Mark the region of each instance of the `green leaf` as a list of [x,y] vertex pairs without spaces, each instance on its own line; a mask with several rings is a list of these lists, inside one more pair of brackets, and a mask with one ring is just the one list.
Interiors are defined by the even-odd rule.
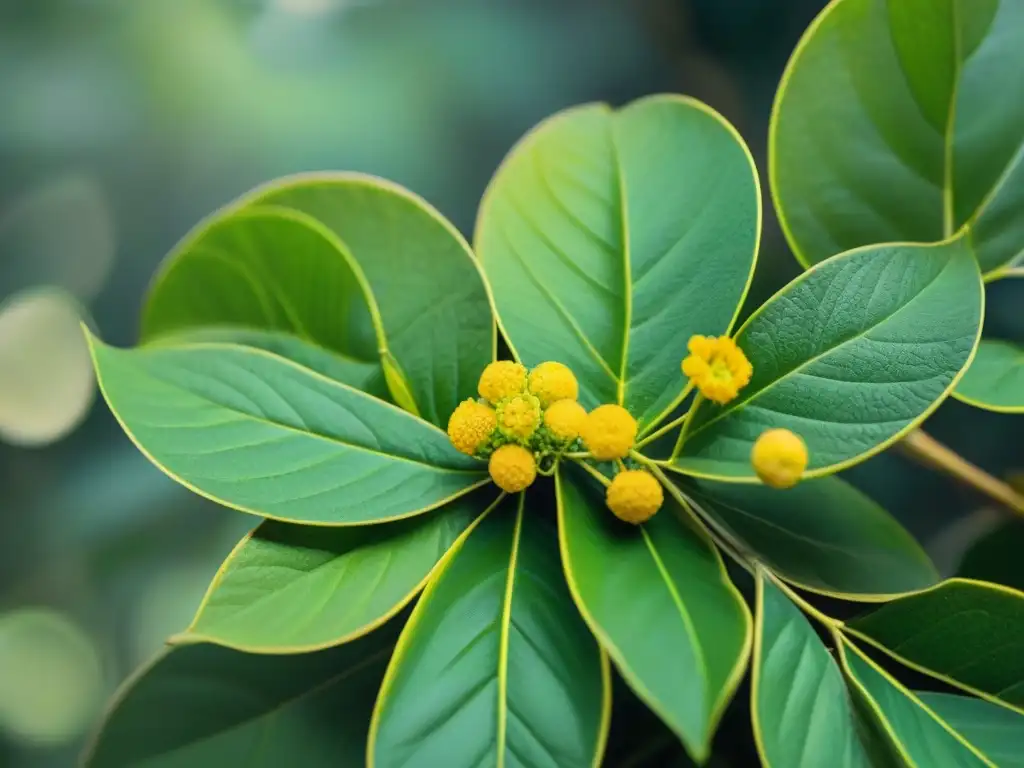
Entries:
[[428,577],[444,564],[445,556],[496,498],[493,486],[452,502],[437,512],[388,524],[328,529],[266,521],[240,543],[220,568],[188,632],[176,638],[177,642],[209,641],[253,652],[297,653],[347,642],[372,630],[402,609],[422,588]]
[[427,587],[401,637],[383,683],[371,727],[368,765],[380,767],[405,764],[466,766],[486,764],[533,766],[589,766],[601,763],[610,712],[610,685],[607,661],[574,608],[559,569],[555,532],[537,515],[535,491],[528,496],[511,497],[481,522]]
[[752,715],[755,741],[765,768],[818,768],[826,765],[838,768],[874,768],[864,727],[847,691],[839,668],[805,617],[781,591],[761,572],[757,580],[757,601],[751,696]]
[[645,525],[636,528],[618,522],[607,509],[602,495],[582,477],[560,472],[556,479],[559,522],[564,568],[570,589],[583,616],[634,691],[680,737],[696,760],[706,759],[716,725],[741,678],[748,658],[751,638],[751,620],[745,604],[729,579],[716,549],[679,517],[684,514],[674,498],[667,498],[663,509]]
[[129,436],[158,467],[189,488],[227,506],[273,519],[329,525],[361,524],[407,517],[433,509],[487,481],[481,463],[456,452],[443,431],[375,398],[261,350],[222,344],[118,350],[89,337],[103,395]]
[[876,713],[894,745],[909,765],[937,768],[993,765],[919,700],[850,643],[844,639],[840,644],[840,655],[846,672],[852,683],[858,687]]
[[956,387],[955,396],[966,403],[988,410],[1006,413],[1024,413],[1024,348],[1011,342],[991,339],[981,339],[975,358]]
[[973,543],[964,555],[956,574],[957,576],[1000,584],[1019,590],[1024,591],[1024,570],[1021,566],[1021,554],[1024,550],[1024,520],[1015,517],[1002,523],[989,533]]
[[120,768],[143,764],[157,768],[196,768],[200,766],[295,765],[298,758],[308,768],[363,765],[368,727],[374,699],[390,653],[394,632],[383,630],[357,642],[317,653],[287,656],[254,656],[208,643],[171,648],[125,683],[84,761],[88,768]]
[[771,185],[780,220],[794,251],[806,266],[856,246],[893,241],[937,241],[970,224],[972,245],[984,273],[1021,259],[1024,248],[1024,100],[1006,97],[1024,88],[1024,6],[1014,0],[839,0],[830,3],[807,31],[794,52],[778,90],[770,128],[769,149]]
[[1024,715],[1004,707],[979,699],[943,693],[917,692],[918,699],[981,752],[993,763],[1003,768],[1024,768]]
[[601,103],[577,107],[555,115],[528,134],[503,162],[482,201],[474,244],[493,289],[503,329],[519,358],[529,367],[548,359],[567,363],[578,375],[584,405],[613,402],[625,405],[644,429],[677,401],[685,382],[679,366],[690,334],[727,334],[744,299],[754,263],[760,232],[760,196],[755,166],[741,138],[723,118],[698,101],[664,94],[639,100],[616,112]]
[[977,266],[961,240],[932,246],[882,245],[849,252],[828,260],[801,275],[750,316],[735,338],[753,366],[753,377],[736,399],[723,406],[699,398],[682,433],[682,450],[673,467],[686,474],[713,479],[756,482],[749,455],[756,438],[768,428],[787,428],[803,437],[809,451],[808,477],[830,474],[877,453],[915,427],[946,397],[973,353],[981,329],[982,287]]
[[806,481],[786,491],[763,486],[697,481],[683,486],[685,493],[707,514],[775,573],[803,589],[853,600],[882,600],[937,584],[939,576],[927,554],[898,521],[863,493],[837,477]]
[[846,624],[847,630],[876,646],[903,663],[973,693],[999,700],[1018,707],[1024,706],[1024,593],[1009,588],[983,582],[954,578],[922,593],[901,598]]
[[466,242],[444,217],[420,198],[392,183],[356,174],[292,176],[257,189],[201,223],[169,256],[151,291],[144,316],[144,340],[199,327],[226,325],[266,331],[286,332],[339,354],[365,362],[387,360],[394,401],[437,425],[444,424],[459,401],[475,395],[478,375],[495,354],[496,333],[488,290]]

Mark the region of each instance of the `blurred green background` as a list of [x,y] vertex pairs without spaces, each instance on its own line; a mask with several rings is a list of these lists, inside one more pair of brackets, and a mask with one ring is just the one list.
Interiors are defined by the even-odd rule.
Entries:
[[[484,185],[504,153],[524,131],[554,110],[594,99],[620,104],[650,92],[681,91],[705,100],[735,123],[753,149],[765,187],[766,131],[773,93],[788,54],[823,3],[819,0],[263,0],[0,0],[0,767],[29,768],[70,765],[114,687],[188,621],[218,563],[255,519],[216,507],[177,487],[139,455],[97,398],[78,323],[83,316],[112,344],[131,345],[147,281],[166,252],[204,215],[262,180],[302,170],[354,169],[392,178],[428,198],[468,235]],[[966,545],[998,524],[1001,515],[964,490],[890,452],[847,473],[919,535],[947,573],[955,570]],[[1023,418],[982,413],[951,402],[929,424],[933,434],[999,476],[1024,469]],[[779,232],[766,191],[766,230],[750,309],[798,271]],[[989,332],[1024,340],[1020,288],[1000,284],[989,291]]]

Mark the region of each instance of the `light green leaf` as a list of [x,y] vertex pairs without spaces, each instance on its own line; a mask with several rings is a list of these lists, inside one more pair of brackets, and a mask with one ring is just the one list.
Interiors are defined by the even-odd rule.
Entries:
[[1024,715],[999,705],[979,699],[943,693],[917,692],[917,698],[982,753],[993,763],[1003,768],[1024,768]]
[[310,654],[283,656],[251,655],[207,643],[169,649],[125,684],[88,753],[85,764],[89,768],[121,768],[143,764],[155,768],[195,768],[202,766],[294,765],[300,755],[303,767],[363,766],[367,732],[374,698],[389,656],[395,632],[384,630],[352,644]]
[[487,481],[481,463],[456,452],[443,432],[405,412],[350,387],[328,379],[287,360],[259,350],[223,344],[117,350],[89,337],[103,395],[129,436],[157,466],[184,485],[224,505],[274,519],[328,525],[347,525],[398,519],[431,510]]
[[749,455],[756,438],[768,428],[787,428],[803,437],[810,455],[806,477],[828,475],[878,452],[920,423],[949,393],[973,353],[981,329],[982,286],[976,264],[961,240],[932,246],[901,244],[868,247],[836,256],[803,273],[756,311],[738,332],[736,339],[753,366],[753,377],[737,398],[723,406],[700,398],[682,432],[682,451],[672,466],[683,473],[711,479],[756,482]]
[[903,663],[973,693],[999,700],[1018,707],[1024,707],[1024,593],[1009,588],[983,582],[956,578],[921,593],[901,598],[847,623],[846,630],[871,643]]
[[983,409],[1007,413],[1024,413],[1024,348],[1011,342],[991,339],[981,339],[976,356],[957,386],[954,394],[960,400]]
[[757,601],[751,696],[751,704],[755,741],[765,768],[820,768],[827,765],[836,768],[875,768],[864,727],[846,689],[839,668],[805,617],[779,589],[761,572],[757,580]]
[[616,111],[597,103],[561,112],[538,126],[512,150],[493,179],[480,208],[474,245],[494,290],[503,330],[522,362],[530,367],[546,359],[567,363],[579,376],[584,405],[613,402],[625,405],[644,429],[675,403],[685,383],[679,366],[690,334],[723,335],[734,322],[752,273],[760,232],[760,196],[754,161],[735,130],[704,104],[684,97],[664,95],[642,99]]
[[607,662],[574,608],[559,569],[555,533],[533,508],[538,496],[512,497],[486,517],[456,550],[454,557],[430,582],[399,640],[375,709],[367,764],[380,767],[396,765],[513,765],[548,768],[598,765],[603,752],[610,712],[610,683]]
[[853,685],[857,686],[875,712],[894,745],[909,765],[931,768],[976,768],[994,765],[985,759],[957,733],[925,706],[913,695],[847,641],[843,640],[839,647],[844,668]]
[[1022,259],[1024,242],[1024,100],[1006,97],[1024,90],[1024,6],[1017,0],[835,0],[821,13],[798,44],[779,87],[770,128],[769,157],[771,184],[779,217],[793,249],[805,266],[857,246],[890,241],[938,241],[969,223],[971,244],[985,273]]
[[663,509],[645,525],[633,528],[618,522],[607,509],[602,493],[589,485],[584,477],[562,471],[556,478],[560,535],[564,567],[569,587],[585,619],[634,691],[680,737],[696,760],[706,759],[714,730],[743,673],[749,653],[752,624],[745,604],[728,577],[718,554],[709,541],[680,519],[684,513],[673,498],[667,498]]
[[402,609],[444,561],[444,557],[494,500],[496,489],[489,487],[452,502],[437,512],[387,524],[329,529],[267,521],[244,539],[221,566],[188,632],[176,638],[177,642],[209,641],[253,652],[294,653],[345,643],[372,630]]
[[758,485],[697,481],[683,486],[684,491],[707,514],[775,573],[803,589],[854,600],[882,600],[935,585],[940,577],[926,553],[898,521],[863,493],[839,478],[832,477],[802,482],[791,489],[780,490]]

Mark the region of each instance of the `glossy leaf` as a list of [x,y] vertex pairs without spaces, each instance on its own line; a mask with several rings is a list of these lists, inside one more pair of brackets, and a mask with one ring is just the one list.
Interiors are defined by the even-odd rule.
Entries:
[[116,416],[136,444],[167,474],[194,490],[227,506],[275,519],[318,524],[356,524],[408,517],[432,509],[486,481],[481,463],[457,453],[443,432],[395,407],[266,352],[243,347],[217,344],[120,350],[89,337],[102,391]]
[[760,230],[760,199],[755,166],[739,135],[718,115],[694,99],[662,95],[639,100],[616,112],[599,103],[563,111],[538,126],[511,151],[492,181],[480,208],[474,245],[494,290],[502,327],[521,360],[529,367],[549,358],[570,365],[581,381],[581,400],[589,407],[610,401],[624,404],[644,427],[673,405],[685,383],[679,366],[690,334],[725,334],[735,319],[752,272]]
[[913,695],[848,642],[843,641],[841,651],[844,667],[853,684],[858,686],[870,703],[900,754],[905,756],[908,764],[930,768],[981,767],[992,764],[988,762],[956,732],[926,707]]
[[779,89],[770,130],[770,173],[777,210],[792,247],[806,265],[853,247],[891,241],[938,241],[970,223],[972,247],[985,273],[1022,257],[1024,244],[1024,101],[1006,96],[1024,90],[1024,6],[1015,0],[834,0],[812,24],[794,52]]
[[707,513],[775,573],[802,588],[856,600],[881,600],[934,585],[940,577],[926,553],[898,521],[863,493],[839,478],[832,477],[802,482],[791,489],[780,490],[758,485],[698,481],[684,486],[684,491]]
[[383,684],[374,714],[368,766],[449,765],[591,766],[600,763],[610,715],[610,685],[607,663],[575,610],[559,569],[554,533],[532,507],[538,497],[512,497],[487,516],[457,550],[453,558],[429,584],[403,632]]
[[744,602],[729,580],[719,556],[709,541],[681,520],[683,513],[671,497],[660,512],[641,528],[619,523],[607,509],[602,494],[579,475],[562,472],[557,477],[559,527],[566,579],[583,616],[633,690],[680,737],[696,760],[706,759],[715,726],[741,678],[750,650],[750,618]]
[[992,339],[981,339],[975,358],[957,386],[955,393],[957,398],[972,405],[989,410],[1008,413],[1024,413],[1024,348],[1011,342]]
[[979,699],[943,693],[917,692],[917,698],[969,742],[994,764],[1004,768],[1024,768],[1024,715],[999,705]]
[[807,620],[792,602],[761,573],[758,578],[755,639],[752,676],[751,703],[755,739],[764,765],[768,768],[818,768],[826,765],[838,768],[875,768],[859,717],[847,691],[839,668]]
[[294,765],[298,755],[308,768],[363,765],[367,732],[374,699],[389,656],[394,633],[384,630],[352,644],[311,654],[284,656],[256,656],[205,643],[169,649],[124,685],[87,755],[87,768],[119,768],[143,764],[157,768],[195,768],[205,766]]
[[189,630],[176,641],[181,642],[209,641],[255,652],[299,652],[344,643],[373,629],[399,611],[419,591],[430,574],[440,567],[446,553],[495,499],[495,488],[489,487],[452,502],[434,513],[388,524],[328,529],[267,521],[241,542],[220,568]]
[[674,466],[684,473],[714,479],[756,482],[749,456],[755,439],[767,428],[788,428],[805,439],[809,454],[807,476],[827,475],[880,451],[922,421],[948,394],[973,353],[981,327],[982,287],[976,264],[961,240],[933,246],[882,245],[841,254],[802,274],[755,312],[737,333],[736,340],[753,365],[753,377],[737,398],[723,406],[700,399],[683,431],[684,443]]
[[930,590],[896,600],[848,623],[847,629],[908,665],[972,692],[978,692],[1019,707],[1024,706],[1024,593],[997,585],[963,579],[951,579]]

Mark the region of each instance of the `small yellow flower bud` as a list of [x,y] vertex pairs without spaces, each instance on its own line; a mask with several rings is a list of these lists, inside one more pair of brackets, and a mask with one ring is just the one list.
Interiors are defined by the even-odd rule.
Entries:
[[556,439],[568,443],[577,438],[587,417],[587,411],[575,400],[566,399],[555,402],[544,412],[543,421],[545,425]]
[[767,485],[779,489],[789,488],[797,484],[808,463],[808,453],[805,443],[799,436],[788,430],[776,428],[768,430],[762,433],[755,442],[751,454],[751,461],[757,475]]
[[489,406],[472,399],[468,399],[459,404],[449,419],[447,431],[452,443],[457,450],[468,455],[474,455],[487,441],[497,426],[497,419],[495,411]]
[[500,401],[526,391],[526,368],[520,364],[512,361],[503,360],[491,363],[484,370],[481,375],[478,386],[479,394],[493,405],[497,405]]
[[615,476],[607,490],[606,500],[608,506],[617,517],[628,523],[639,524],[649,520],[660,508],[664,500],[662,487],[655,477],[648,472],[641,470],[626,470],[620,472]]
[[503,490],[510,493],[523,491],[534,482],[537,472],[537,467],[534,457],[531,452],[521,446],[513,444],[508,444],[498,448],[492,455],[489,461],[489,473],[496,484]]
[[635,442],[638,428],[635,419],[621,406],[608,404],[600,406],[588,414],[579,434],[594,458],[603,461],[626,457]]
[[533,369],[529,376],[528,383],[529,391],[540,399],[542,406],[546,407],[556,402],[564,400],[576,400],[578,396],[578,383],[572,371],[566,366],[557,362],[544,362]]
[[682,373],[687,376],[705,398],[720,404],[724,404],[734,399],[742,388],[748,384],[752,376],[753,368],[743,352],[731,338],[693,335],[688,342],[689,355],[681,362]]
[[539,401],[535,396],[528,394],[521,394],[512,397],[499,404],[497,411],[499,429],[510,439],[520,441],[526,441],[533,435],[540,423],[541,417],[541,409]]

